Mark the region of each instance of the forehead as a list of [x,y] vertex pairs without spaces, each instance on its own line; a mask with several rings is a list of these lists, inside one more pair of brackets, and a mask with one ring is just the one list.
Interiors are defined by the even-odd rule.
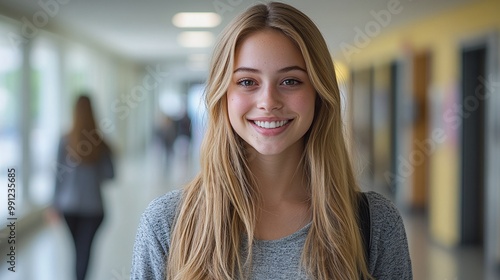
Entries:
[[305,68],[305,64],[303,56],[297,44],[293,41],[281,31],[269,28],[251,33],[241,40],[236,47],[235,56],[235,66],[239,67],[243,66],[247,67],[280,66],[286,65],[287,66],[296,65]]

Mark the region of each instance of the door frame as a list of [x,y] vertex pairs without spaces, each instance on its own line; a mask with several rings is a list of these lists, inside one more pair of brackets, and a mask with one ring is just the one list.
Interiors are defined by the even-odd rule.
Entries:
[[[484,45],[486,47],[485,70],[485,78],[482,83],[485,88],[484,115],[484,182],[484,244],[485,264],[489,267],[500,267],[500,241],[497,236],[500,236],[500,217],[497,216],[500,211],[500,189],[498,185],[500,181],[500,172],[497,171],[500,164],[500,112],[494,108],[500,108],[500,53],[499,36],[497,32],[491,31],[472,37],[464,39],[459,42],[460,66],[462,68],[462,60],[461,56],[464,50]],[[462,88],[460,85],[460,97],[463,98]],[[460,187],[460,198],[462,195],[462,190]],[[462,155],[460,151],[460,162]],[[463,167],[461,161],[459,166]]]

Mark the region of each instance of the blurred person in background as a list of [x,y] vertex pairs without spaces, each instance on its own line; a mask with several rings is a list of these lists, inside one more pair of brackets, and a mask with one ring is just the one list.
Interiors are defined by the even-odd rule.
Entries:
[[191,128],[192,124],[191,120],[188,115],[186,111],[182,116],[177,122],[177,137],[181,136],[185,136],[189,142],[191,139]]
[[73,124],[70,132],[61,138],[58,149],[55,192],[53,202],[54,210],[63,217],[71,233],[75,245],[76,261],[76,280],[85,280],[91,252],[92,242],[96,233],[104,218],[103,200],[101,192],[102,181],[115,177],[111,149],[104,140],[100,131],[96,126],[90,98],[86,95],[80,95],[77,100],[73,117]]
[[175,140],[177,137],[177,128],[176,123],[171,117],[167,115],[163,115],[160,123],[156,131],[156,136],[159,141],[164,152],[165,160],[165,166],[169,167],[173,157],[174,153],[173,149]]

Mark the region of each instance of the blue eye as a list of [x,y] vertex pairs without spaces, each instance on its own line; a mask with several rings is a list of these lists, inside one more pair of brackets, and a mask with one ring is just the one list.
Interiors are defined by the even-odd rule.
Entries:
[[247,79],[244,79],[237,82],[237,84],[241,86],[246,87],[254,86],[256,84],[255,81]]
[[298,81],[300,80],[292,79],[285,79],[282,83],[283,85],[290,86],[295,86],[301,84],[302,82]]

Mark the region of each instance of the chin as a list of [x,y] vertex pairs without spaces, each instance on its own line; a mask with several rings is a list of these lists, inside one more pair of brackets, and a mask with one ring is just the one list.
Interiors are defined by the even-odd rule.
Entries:
[[279,155],[283,153],[284,149],[276,149],[276,147],[266,148],[268,147],[256,147],[258,148],[252,147],[254,151],[257,155],[266,156],[274,156]]

